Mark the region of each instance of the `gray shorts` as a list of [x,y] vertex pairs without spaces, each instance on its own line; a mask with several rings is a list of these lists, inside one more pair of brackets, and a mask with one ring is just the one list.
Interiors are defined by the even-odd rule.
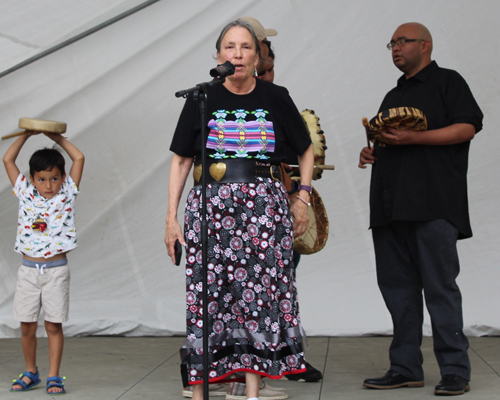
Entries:
[[14,319],[23,322],[37,322],[41,308],[44,312],[44,320],[49,322],[60,323],[68,321],[69,305],[69,296],[70,274],[66,259],[57,260],[44,263],[37,263],[23,259],[23,264],[19,269],[17,279],[17,283],[14,300]]

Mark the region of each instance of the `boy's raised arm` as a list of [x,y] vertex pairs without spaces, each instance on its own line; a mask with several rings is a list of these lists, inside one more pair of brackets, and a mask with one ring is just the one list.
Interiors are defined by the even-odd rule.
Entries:
[[79,187],[83,171],[84,164],[85,158],[82,152],[73,144],[60,134],[52,133],[43,133],[55,142],[64,149],[71,159],[72,161],[72,165],[70,171],[70,175],[77,187]]
[[13,186],[15,186],[15,184],[20,172],[15,162],[17,158],[20,151],[24,144],[33,133],[27,133],[18,137],[8,149],[5,154],[3,158],[3,162],[8,176]]

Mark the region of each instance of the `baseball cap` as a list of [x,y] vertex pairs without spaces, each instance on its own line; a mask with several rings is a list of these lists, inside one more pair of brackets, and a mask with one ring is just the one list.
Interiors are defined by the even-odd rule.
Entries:
[[251,26],[254,31],[256,35],[258,40],[261,41],[265,39],[266,37],[271,36],[275,36],[279,33],[274,29],[265,29],[262,25],[257,19],[250,17],[243,17],[238,19],[238,21],[242,21],[247,23]]

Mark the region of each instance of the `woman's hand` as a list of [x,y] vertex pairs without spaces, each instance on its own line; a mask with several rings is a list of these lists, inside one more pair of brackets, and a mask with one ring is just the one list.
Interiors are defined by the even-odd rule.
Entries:
[[[309,226],[309,216],[308,205],[306,204],[295,196],[291,196],[290,200],[292,204],[290,209],[294,222],[294,237],[296,238],[300,236],[305,233]],[[301,191],[301,198],[307,197],[305,201],[309,202],[309,195],[307,192]],[[303,193],[307,193],[304,197]]]
[[176,240],[180,240],[179,241],[183,247],[187,246],[182,233],[182,230],[176,218],[171,220],[172,219],[167,218],[167,223],[165,236],[164,241],[167,248],[168,254],[171,258],[174,265],[175,263],[175,244]]
[[166,231],[164,241],[167,248],[168,254],[171,258],[173,263],[175,264],[175,242],[178,239],[182,246],[186,246],[182,231],[177,219],[177,211],[179,203],[185,183],[193,162],[193,158],[184,157],[174,154],[171,165],[169,180],[169,188],[166,223]]
[[[294,220],[294,237],[298,237],[308,230],[309,221],[308,203],[310,203],[310,193],[305,190],[300,190],[297,194],[297,196],[290,199],[292,205],[291,206],[290,210]],[[314,166],[314,153],[313,144],[311,143],[307,150],[303,154],[298,156],[300,176],[300,184],[307,186],[311,186],[312,175]]]

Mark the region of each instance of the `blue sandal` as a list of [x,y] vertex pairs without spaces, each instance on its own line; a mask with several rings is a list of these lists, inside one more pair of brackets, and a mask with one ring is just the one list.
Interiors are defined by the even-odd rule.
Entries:
[[[27,371],[21,374],[20,375],[20,379],[18,380],[14,380],[12,386],[17,385],[19,385],[23,388],[19,389],[14,389],[11,387],[10,391],[13,392],[18,392],[27,391],[32,389],[42,381],[39,378],[39,373],[37,368],[37,372],[34,374],[30,372]],[[26,382],[21,379],[24,377],[28,377],[31,381],[31,383],[27,384]]]
[[[46,391],[48,395],[62,395],[66,393],[66,392],[64,388],[64,384],[63,380],[67,379],[65,378],[67,377],[60,378],[62,377],[53,376],[55,377],[51,377],[47,378],[47,382]],[[53,387],[57,387],[63,390],[60,392],[49,392],[48,390]]]

